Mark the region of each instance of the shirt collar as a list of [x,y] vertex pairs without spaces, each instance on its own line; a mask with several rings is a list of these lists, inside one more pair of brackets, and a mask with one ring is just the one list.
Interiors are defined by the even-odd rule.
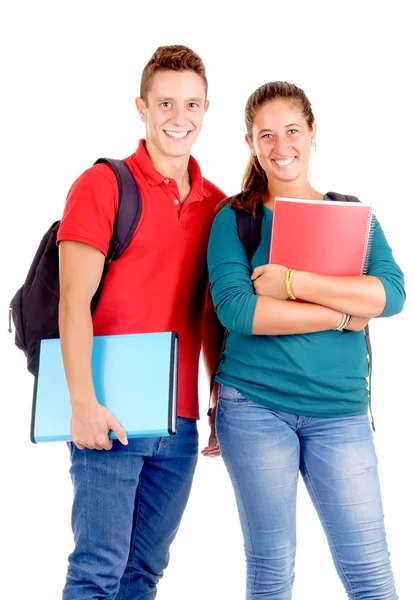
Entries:
[[[146,147],[145,140],[141,139],[136,151],[132,156],[133,161],[135,162],[149,184],[154,186],[162,184],[165,180],[165,176],[158,172],[155,168],[147,152]],[[188,168],[191,178],[191,192],[197,195],[209,197],[212,193],[203,186],[203,179],[199,165],[195,159],[190,155],[188,166]]]

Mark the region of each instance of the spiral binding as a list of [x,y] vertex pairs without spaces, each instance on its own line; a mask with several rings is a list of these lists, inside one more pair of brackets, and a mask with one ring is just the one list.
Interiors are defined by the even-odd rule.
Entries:
[[362,262],[362,269],[360,275],[367,275],[368,270],[372,244],[373,240],[374,232],[376,221],[376,214],[372,205],[370,208],[370,222],[366,232],[366,236],[364,250],[364,254]]

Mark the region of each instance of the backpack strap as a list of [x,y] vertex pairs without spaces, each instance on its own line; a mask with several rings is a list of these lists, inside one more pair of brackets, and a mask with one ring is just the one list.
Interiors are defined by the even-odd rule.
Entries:
[[103,289],[104,281],[108,271],[111,262],[120,258],[127,247],[137,227],[142,211],[142,201],[140,191],[136,182],[129,168],[125,162],[121,160],[104,158],[99,158],[94,164],[101,164],[108,163],[114,171],[117,182],[119,199],[118,200],[118,208],[113,227],[113,232],[108,251],[104,264],[101,280],[97,290],[91,301],[91,312],[94,313]]
[[264,208],[261,199],[257,204],[255,217],[249,212],[240,209],[236,209],[236,219],[239,237],[244,247],[249,263],[251,263],[252,258],[261,242],[261,230],[264,213]]
[[94,164],[101,164],[108,163],[114,171],[117,181],[119,197],[118,210],[114,221],[113,232],[106,261],[108,264],[113,260],[120,258],[127,247],[135,231],[141,215],[142,209],[142,201],[140,192],[137,183],[128,166],[123,160],[104,158],[99,158]]
[[333,192],[327,192],[327,194],[333,201],[346,202],[360,202],[360,201],[357,197],[349,195],[343,195],[339,193]]

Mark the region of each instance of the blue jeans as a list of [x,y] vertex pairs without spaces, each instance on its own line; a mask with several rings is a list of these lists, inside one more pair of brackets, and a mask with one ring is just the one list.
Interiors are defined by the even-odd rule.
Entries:
[[74,489],[74,499],[72,515],[72,525],[76,547],[70,557],[63,600],[93,600],[97,599],[126,600],[153,600],[156,595],[156,586],[169,560],[169,548],[177,532],[189,495],[198,454],[198,440],[197,425],[194,419],[178,418],[177,436],[145,439],[130,439],[127,447],[114,440],[111,451],[81,450],[71,443],[71,473]]
[[246,399],[234,388],[220,385],[217,419],[217,434],[222,456],[233,484],[243,533],[247,563],[247,600],[290,600],[292,593],[296,545],[296,493],[299,470],[325,531],[336,568],[349,598],[353,600],[397,600],[386,541],[376,456],[370,426],[367,415],[342,418],[322,418],[304,417],[270,409]]

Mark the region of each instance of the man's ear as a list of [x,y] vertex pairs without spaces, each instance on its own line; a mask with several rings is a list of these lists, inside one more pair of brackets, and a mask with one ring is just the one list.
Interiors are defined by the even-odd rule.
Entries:
[[143,99],[139,97],[135,98],[135,103],[139,114],[142,121],[146,123],[146,114],[147,108],[145,103]]
[[206,100],[205,103],[205,109],[204,107],[205,112],[207,111],[210,105],[210,101],[208,100]]

